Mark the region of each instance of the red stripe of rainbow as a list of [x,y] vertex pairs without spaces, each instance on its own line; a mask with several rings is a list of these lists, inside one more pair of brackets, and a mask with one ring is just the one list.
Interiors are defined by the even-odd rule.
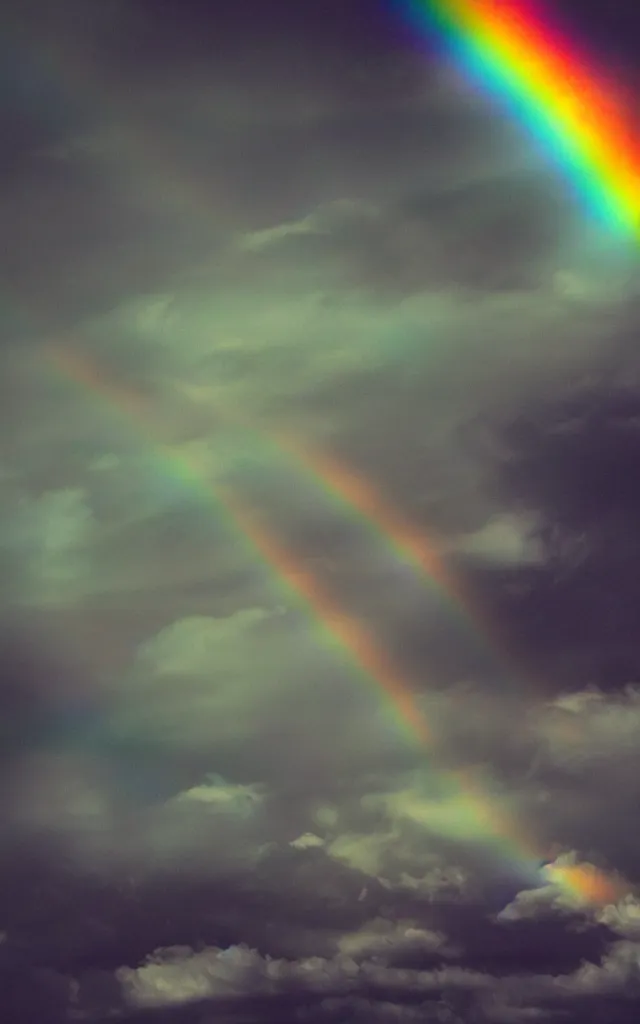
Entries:
[[[69,379],[81,385],[91,394],[99,396],[114,411],[122,413],[160,456],[165,471],[225,511],[230,521],[270,568],[308,608],[327,634],[349,657],[354,666],[384,694],[390,709],[412,739],[427,753],[432,743],[428,723],[418,706],[410,686],[363,625],[345,612],[302,562],[291,553],[276,535],[234,489],[210,483],[205,466],[169,447],[162,441],[162,432],[148,402],[130,389],[123,388],[108,379],[98,366],[68,348],[57,347],[49,352],[54,366]],[[474,832],[480,827],[487,838],[514,862],[527,867],[533,880],[546,853],[539,844],[484,791],[478,778],[465,771],[441,772],[443,781],[449,783],[453,792],[461,796],[465,814]],[[570,877],[558,873],[557,880],[565,883],[585,901],[601,904],[615,901],[624,890],[618,883],[589,866],[577,865],[571,868]]]
[[610,227],[624,234],[637,235],[640,224],[640,147],[613,84],[595,71],[559,31],[550,26],[534,3],[519,0],[401,0],[420,32],[436,30],[467,74],[505,104],[542,144],[548,156],[557,161],[585,201]]

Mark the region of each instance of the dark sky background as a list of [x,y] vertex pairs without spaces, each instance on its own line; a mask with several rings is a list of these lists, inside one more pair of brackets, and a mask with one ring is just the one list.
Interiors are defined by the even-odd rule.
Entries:
[[[90,1021],[245,1022],[624,1022],[637,1020],[639,986],[640,612],[640,387],[637,241],[610,237],[526,133],[452,63],[439,39],[418,35],[399,4],[359,0],[58,0],[15,0],[0,15],[0,326],[0,1001],[8,1024]],[[345,613],[362,623],[405,678],[434,738],[419,749],[375,684],[361,674],[219,508],[219,488],[231,488]],[[333,456],[430,538],[467,604],[425,579],[299,461],[273,445],[283,431],[302,445]],[[559,25],[617,89],[635,120],[637,15],[629,2],[554,4]],[[476,781],[494,811],[493,824],[478,819],[466,792],[450,787],[451,768]],[[570,885],[579,865],[608,879],[610,897],[596,905]]]

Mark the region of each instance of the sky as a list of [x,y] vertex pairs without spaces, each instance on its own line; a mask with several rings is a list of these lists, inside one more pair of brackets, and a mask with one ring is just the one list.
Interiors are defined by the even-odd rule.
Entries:
[[[640,296],[636,242],[615,236],[587,210],[543,148],[458,65],[438,38],[418,33],[402,5],[368,0],[213,4],[198,0],[17,0],[2,11],[0,406],[0,991],[13,1021],[371,1022],[635,1021],[640,980],[640,840],[633,826],[640,797],[639,543],[640,369],[636,349]],[[564,32],[617,86],[634,116],[633,5],[566,2],[555,7]]]

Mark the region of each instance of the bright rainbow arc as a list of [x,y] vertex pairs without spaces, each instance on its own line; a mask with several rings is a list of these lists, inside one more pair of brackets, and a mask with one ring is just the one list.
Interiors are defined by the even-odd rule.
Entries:
[[[165,445],[149,403],[131,390],[110,382],[98,367],[67,348],[56,347],[48,352],[57,371],[92,394],[100,396],[109,409],[123,413],[161,459],[163,470],[226,513],[228,520],[244,541],[248,541],[265,563],[313,615],[326,634],[349,658],[360,674],[372,681],[385,698],[394,716],[410,739],[426,753],[433,747],[432,734],[410,687],[390,659],[359,621],[345,612],[302,562],[293,555],[236,490],[227,486],[216,487],[208,481],[206,469],[188,456]],[[539,877],[539,865],[546,855],[537,842],[492,799],[468,770],[445,771],[438,773],[451,792],[461,796],[470,821],[502,855],[523,868],[532,882]],[[556,878],[587,903],[606,903],[615,901],[625,890],[616,882],[589,866],[577,865]]]
[[622,106],[610,83],[590,69],[559,32],[549,27],[533,5],[525,0],[400,0],[399,6],[406,11],[420,33],[440,34],[456,60],[471,78],[483,84],[540,141],[547,155],[557,162],[590,209],[614,232],[637,237],[640,229],[640,150]]

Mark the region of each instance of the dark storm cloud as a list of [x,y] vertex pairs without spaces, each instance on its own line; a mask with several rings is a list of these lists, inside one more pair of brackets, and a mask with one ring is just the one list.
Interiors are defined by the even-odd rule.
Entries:
[[[625,995],[637,985],[637,901],[633,892],[597,912],[561,881],[576,860],[637,878],[637,698],[626,654],[608,687],[596,670],[607,628],[610,655],[634,651],[632,599],[621,609],[617,580],[631,596],[637,571],[634,497],[637,283],[634,255],[590,225],[530,147],[451,72],[403,49],[376,18],[363,36],[357,11],[320,21],[286,5],[287,31],[265,16],[247,33],[248,6],[221,21],[188,21],[173,3],[106,5],[98,23],[85,8],[59,5],[47,15],[57,111],[45,131],[38,5],[17,9],[10,29],[34,71],[29,94],[16,97],[16,120],[31,102],[32,124],[6,165],[6,282],[14,322],[5,347],[2,466],[3,659],[0,698],[6,729],[2,856],[11,887],[2,895],[0,971],[14,979],[17,1021],[29,1015],[25,989],[97,1020],[109,1011],[226,1014],[228,1019],[304,1019],[574,1020],[623,1019]],[[425,757],[374,685],[336,648],[215,503],[220,482],[239,488],[302,565],[368,626],[410,679],[435,737]],[[337,453],[428,533],[502,630],[493,646],[370,530],[272,441],[277,429]],[[468,792],[444,785],[441,764],[471,772],[497,813],[530,828],[554,865],[545,869],[480,818]],[[81,371],[73,381],[45,347],[52,337],[78,354]],[[620,403],[604,396],[622,377],[627,390]],[[225,53],[205,60],[219,28]],[[84,96],[77,116],[65,104]]]

